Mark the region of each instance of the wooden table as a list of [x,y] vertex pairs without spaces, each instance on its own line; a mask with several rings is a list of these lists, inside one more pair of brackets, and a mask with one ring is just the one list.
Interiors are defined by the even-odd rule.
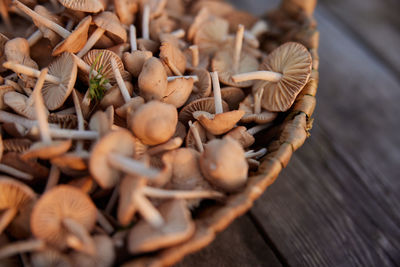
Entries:
[[[198,253],[187,257],[177,267],[226,266],[400,266],[400,260],[400,0],[321,0],[316,10],[316,17],[321,35],[320,50],[320,84],[317,97],[317,107],[314,114],[315,120],[311,136],[291,160],[288,167],[282,172],[277,180],[254,205],[250,212],[238,219],[225,231],[219,234],[212,244]],[[235,0],[239,6],[256,13],[265,9],[267,0]]]

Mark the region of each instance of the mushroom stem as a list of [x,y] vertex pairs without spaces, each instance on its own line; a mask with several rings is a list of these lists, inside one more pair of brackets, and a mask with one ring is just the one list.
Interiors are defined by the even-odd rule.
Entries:
[[[30,67],[20,64],[10,61],[6,61],[8,62],[3,63],[3,67],[9,69],[10,69],[15,72],[18,73],[24,74],[29,76],[38,78],[41,72],[40,71]],[[45,75],[45,80],[52,83],[56,84],[60,84],[61,83],[61,79],[55,76],[48,74]]]
[[5,24],[7,29],[10,30],[12,30],[12,24],[9,15],[7,6],[4,0],[0,0],[0,13],[1,17]]
[[173,150],[181,146],[182,142],[182,140],[180,137],[176,137],[171,139],[165,143],[158,145],[155,146],[149,149],[148,149],[146,153],[150,156],[154,156],[155,155],[166,151]]
[[142,35],[143,39],[150,39],[149,30],[150,11],[150,7],[147,3],[143,8],[142,28]]
[[241,24],[239,24],[235,39],[235,43],[233,59],[233,69],[235,73],[237,73],[239,69],[239,65],[242,47],[243,42],[244,30],[244,26]]
[[38,29],[39,30],[36,30],[33,34],[29,36],[27,40],[30,47],[31,47],[37,43],[43,36],[42,32]]
[[251,134],[249,135],[254,135],[259,132],[269,127],[269,125],[268,124],[264,124],[262,125],[258,125],[251,128],[247,130],[247,133]]
[[114,230],[113,226],[110,223],[106,218],[101,211],[97,209],[97,221],[99,224],[105,231],[108,234],[112,233]]
[[[65,129],[61,129],[51,128],[53,129],[49,129],[49,133],[52,138],[66,138],[76,140],[95,140],[99,138],[99,133],[96,131],[89,131],[91,130],[84,131]],[[37,134],[38,129],[34,125],[31,129],[31,133],[33,134]]]
[[5,246],[0,249],[0,259],[2,259],[10,257],[20,253],[27,252],[31,252],[31,251],[43,249],[45,246],[45,242],[41,240],[35,239],[31,239],[33,240],[16,242]]
[[250,33],[257,37],[262,34],[268,32],[269,28],[269,26],[267,22],[263,20],[258,20],[253,26],[250,31]]
[[[72,54],[74,58],[76,61],[78,68],[88,74],[91,72],[91,67],[84,61],[80,58],[74,54]],[[113,87],[112,86],[110,83],[109,83],[104,84],[104,86],[107,90]],[[92,72],[93,76],[97,76],[98,74],[98,72],[97,71],[93,69]]]
[[215,110],[215,114],[218,114],[223,113],[222,100],[221,96],[221,92],[218,74],[218,72],[212,72],[210,73],[211,77],[213,86],[214,98]]
[[254,96],[254,113],[256,114],[260,114],[261,112],[261,102],[262,96],[264,92],[264,87],[263,87],[258,90],[257,91]]
[[[33,179],[34,177],[30,174],[26,173],[14,168],[7,165],[3,164],[0,163],[0,172],[2,172],[10,175],[16,178],[22,179],[23,180],[27,180],[29,181]],[[0,231],[1,233],[1,229]]]
[[65,39],[71,34],[71,33],[56,23],[40,15],[28,7],[17,0],[14,0],[14,2],[18,8],[33,19],[37,21],[46,27],[52,30],[61,36]]
[[48,122],[48,116],[46,112],[46,108],[43,99],[42,95],[41,90],[43,86],[46,74],[47,74],[48,70],[47,68],[44,68],[40,73],[39,77],[36,83],[32,94],[34,98],[35,106],[35,111],[36,115],[39,125],[39,129],[42,141],[45,143],[51,143],[52,139],[51,140],[50,130]]
[[198,82],[199,80],[198,76],[196,75],[182,75],[178,76],[171,76],[167,77],[167,81],[170,82],[176,80],[174,79],[182,78],[189,79],[191,78],[195,81],[193,82]]
[[252,47],[257,48],[258,48],[260,44],[256,36],[255,36],[249,31],[245,30],[244,33],[244,38],[245,42],[252,46]]
[[5,230],[12,221],[16,215],[18,211],[17,208],[9,208],[4,211],[3,212],[0,218],[0,235]]
[[133,194],[132,197],[134,202],[137,203],[137,207],[139,212],[148,223],[154,227],[157,228],[161,227],[164,223],[164,220],[159,212],[147,198],[139,194]]
[[[30,128],[35,127],[39,124],[38,123],[36,120],[31,120],[21,116],[4,111],[0,110],[0,122],[7,123],[13,123],[21,125],[26,128]],[[50,124],[51,127],[54,128],[58,128],[60,127],[54,124]]]
[[210,198],[221,198],[225,195],[221,193],[216,191],[208,190],[169,190],[145,186],[142,190],[143,194],[150,197],[157,198],[166,198],[185,199],[189,199]]
[[191,52],[192,56],[192,67],[197,67],[199,64],[199,50],[197,45],[191,45],[189,48]]
[[200,153],[203,153],[204,149],[203,144],[200,137],[197,127],[196,128],[192,122],[193,121],[189,121],[189,124],[190,130],[192,133],[194,137],[196,144],[197,147]]
[[131,52],[136,51],[137,49],[137,41],[136,32],[136,28],[134,24],[131,24],[130,27],[130,38]]
[[124,99],[125,103],[128,103],[131,98],[131,97],[123,79],[119,70],[115,59],[113,58],[111,58],[111,63],[114,75],[117,82],[119,88]]
[[256,152],[254,150],[250,150],[245,152],[245,157],[248,158],[258,158],[263,156],[267,153],[267,149],[265,148],[263,148],[261,149]]
[[182,76],[183,75],[175,65],[167,58],[164,59],[164,60],[167,65],[175,75],[180,76]]
[[68,20],[68,21],[65,27],[68,31],[71,31],[72,30],[74,25],[74,21],[72,19]]
[[106,206],[105,211],[106,214],[110,214],[118,199],[119,193],[119,184],[116,184],[114,188],[112,193]]
[[87,41],[84,47],[77,53],[77,57],[81,57],[80,58],[86,54],[97,42],[103,35],[105,31],[103,28],[98,27],[92,34]]
[[95,245],[93,240],[86,229],[80,224],[78,223],[74,220],[70,218],[64,218],[62,221],[63,226],[65,227],[70,234],[67,238],[67,243],[70,247],[79,251],[81,251],[90,255],[95,255],[96,251]]
[[157,178],[160,172],[156,169],[147,167],[144,163],[125,156],[113,153],[112,153],[108,155],[108,163],[113,167],[123,172],[130,174],[130,175],[141,176],[145,177],[149,179],[153,179]]
[[185,31],[183,29],[179,29],[177,30],[176,30],[170,33],[171,35],[177,38],[179,38],[179,39],[184,37],[185,35]]
[[44,192],[46,192],[50,190],[52,188],[58,184],[60,176],[60,169],[54,164],[52,164],[46,186],[44,190]]
[[[75,109],[76,117],[77,115],[78,129],[80,131],[84,131],[84,120],[82,111],[77,94],[76,93],[75,89],[73,89],[72,92],[73,100]],[[82,140],[79,140],[76,145],[76,147],[75,151],[79,152],[82,151],[83,151],[83,146],[84,144]]]
[[253,71],[255,72],[244,73],[233,75],[232,78],[234,82],[241,82],[251,80],[263,80],[273,82],[279,82],[281,79],[283,75],[280,73],[269,71]]

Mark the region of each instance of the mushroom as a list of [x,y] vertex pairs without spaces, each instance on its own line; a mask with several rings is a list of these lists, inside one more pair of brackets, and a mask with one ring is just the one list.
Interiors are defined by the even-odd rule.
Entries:
[[68,247],[91,255],[95,254],[95,244],[90,234],[95,224],[97,216],[97,209],[89,197],[79,189],[68,185],[59,185],[46,192],[41,197],[34,206],[31,217],[31,230],[33,235],[37,238],[58,249],[62,250]]
[[[4,35],[1,32],[0,35],[0,72],[6,71],[5,70],[5,69],[2,65],[6,60],[6,59],[5,50],[4,52],[5,45],[9,40],[9,38]],[[0,7],[1,5],[1,0],[0,2]]]
[[237,141],[241,144],[243,148],[246,148],[252,145],[255,141],[254,135],[263,130],[269,127],[269,126],[270,125],[266,124],[265,125],[261,125],[255,126],[249,129],[243,126],[239,126],[235,128],[228,132],[225,136],[228,136]]
[[207,54],[212,54],[219,50],[219,49],[226,41],[229,27],[229,23],[225,20],[221,18],[211,16],[204,22],[196,32],[193,41],[194,44],[198,45],[199,50]]
[[196,148],[199,152],[203,152],[204,150],[203,144],[207,142],[207,135],[206,130],[202,127],[200,123],[196,121],[193,124],[192,121],[189,121],[189,130],[186,137],[185,144],[186,142],[186,147],[192,148]]
[[74,266],[81,267],[109,267],[113,266],[116,255],[113,242],[109,236],[105,235],[94,235],[93,238],[95,245],[96,252],[95,255],[89,255],[75,251],[70,254],[70,258],[74,264]]
[[[54,47],[58,43],[60,42],[60,36],[54,32],[54,31],[47,27],[42,25],[42,24],[33,17],[32,18],[32,19],[34,23],[38,28],[27,40],[29,44],[30,48],[31,47],[39,41],[43,37],[49,40],[51,45]],[[40,5],[36,5],[34,9],[34,11],[38,13],[39,15],[48,19],[61,26],[62,26],[62,22],[61,17],[58,16],[52,13],[45,7]]]
[[131,122],[131,129],[134,134],[145,144],[151,145],[155,145],[163,143],[170,139],[174,135],[178,119],[177,109],[172,105],[164,103],[157,101],[151,101],[139,107],[133,115]]
[[12,31],[13,28],[12,25],[8,11],[8,5],[5,0],[1,0],[0,3],[0,15],[6,26],[7,30]]
[[203,174],[210,183],[224,191],[229,192],[235,192],[244,186],[247,181],[248,165],[245,157],[245,153],[241,145],[233,139],[229,137],[224,137],[226,138],[212,140],[206,144],[203,152],[200,157],[200,167]]
[[200,68],[193,70],[190,74],[195,75],[198,77],[198,81],[195,82],[193,88],[192,92],[187,102],[189,103],[197,99],[204,98],[209,96],[211,92],[211,78],[209,72],[205,69]]
[[130,253],[135,254],[154,251],[163,248],[179,244],[190,238],[194,233],[195,229],[195,225],[191,218],[190,212],[187,208],[184,201],[180,200],[172,200],[162,204],[159,208],[161,214],[164,218],[165,224],[158,229],[154,229],[152,225],[143,220],[138,222],[130,231],[128,239],[128,248]]
[[[108,90],[106,92],[104,96],[101,100],[99,104],[100,108],[105,109],[110,106],[113,106],[116,110],[118,115],[118,108],[122,107],[125,103],[125,101],[122,94],[121,95],[121,91],[119,88],[118,84],[116,84]],[[125,86],[127,89],[129,95],[133,95],[133,88],[134,90],[132,83],[128,82],[129,81],[124,81]]]
[[134,1],[126,0],[113,0],[115,11],[119,18],[122,24],[127,25],[131,24],[135,21],[135,16],[138,10],[138,2]]
[[13,220],[18,213],[26,207],[32,202],[36,200],[36,195],[31,188],[24,184],[10,177],[4,176],[0,176],[0,209],[2,212],[0,219],[0,235]]
[[35,160],[32,159],[28,160],[22,158],[20,153],[16,152],[8,152],[3,155],[1,163],[6,165],[27,174],[31,175],[34,178],[30,180],[27,180],[28,182],[33,180],[34,181],[37,179],[43,179],[48,177],[49,173],[49,172],[48,168],[42,165]]
[[54,266],[71,267],[73,266],[71,261],[68,256],[54,249],[50,248],[43,249],[45,250],[35,252],[31,254],[31,263],[33,267]]
[[110,37],[118,43],[126,42],[127,36],[125,29],[121,25],[117,16],[113,13],[109,11],[104,11],[98,15],[93,19],[93,23],[97,26],[97,29],[95,30],[87,41],[85,45],[79,52],[76,56],[81,57],[84,55],[93,47],[103,34],[108,33]]
[[261,105],[265,109],[274,112],[280,112],[287,111],[293,103],[296,97],[307,82],[311,73],[312,60],[311,56],[306,47],[298,43],[290,42],[282,45],[271,52],[261,65],[259,71],[234,75],[232,79],[237,82],[252,80],[259,80],[253,84],[253,92],[257,92],[260,88],[264,88]]
[[230,86],[239,87],[248,87],[252,85],[251,81],[242,82],[238,83],[232,80],[232,76],[239,73],[250,72],[257,70],[259,65],[257,59],[249,54],[242,53],[242,49],[244,30],[244,26],[239,24],[237,32],[234,45],[231,49],[227,49],[217,52],[212,60],[212,70],[219,73],[219,78],[221,82]]
[[176,75],[181,75],[185,72],[186,66],[186,58],[183,52],[177,47],[170,42],[164,42],[161,44],[160,51],[160,58],[165,66],[166,66],[167,75],[170,76],[173,74]]
[[228,103],[230,111],[231,110],[239,109],[238,108],[240,103],[245,97],[245,95],[242,89],[241,88],[233,87],[223,87],[225,88],[221,88],[221,98]]
[[14,92],[14,88],[12,86],[8,85],[0,85],[0,110],[3,110],[7,108],[8,107],[5,102],[4,99],[4,95],[9,92]]
[[155,100],[159,100],[166,96],[168,83],[167,78],[167,74],[163,65],[161,61],[158,58],[152,57],[147,59],[144,64],[141,73],[139,74],[138,81],[139,86],[140,94],[146,101]]
[[183,76],[176,78],[168,83],[167,90],[167,94],[166,96],[162,98],[162,103],[163,102],[174,105],[177,109],[183,106],[188,99],[192,91],[194,83],[194,78],[192,78],[196,76]]
[[232,129],[235,125],[241,118],[245,112],[241,110],[236,110],[225,112],[223,112],[221,95],[219,81],[217,72],[211,73],[211,78],[213,83],[215,108],[215,115],[204,111],[197,111],[193,112],[193,117],[198,120],[207,131],[214,135],[220,135],[227,132]]
[[262,96],[265,88],[260,88],[254,95],[250,94],[239,104],[239,110],[245,110],[245,115],[241,118],[241,122],[245,123],[249,123],[254,122],[258,124],[263,124],[271,122],[277,117],[278,113],[276,112],[271,112],[266,110],[262,110],[261,105]]
[[105,6],[103,5],[102,1],[98,0],[83,0],[79,1],[65,0],[59,0],[59,4],[60,3],[65,7],[76,11],[80,11],[92,13],[97,13],[104,10]]

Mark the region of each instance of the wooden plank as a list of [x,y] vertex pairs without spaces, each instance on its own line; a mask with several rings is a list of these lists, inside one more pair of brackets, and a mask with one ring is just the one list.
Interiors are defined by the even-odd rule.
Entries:
[[321,61],[320,83],[317,108],[315,113],[316,121],[311,137],[300,151],[296,152],[294,157],[277,181],[253,207],[252,214],[286,260],[290,266],[394,266],[400,263],[400,215],[399,196],[400,152],[400,126],[398,116],[400,112],[400,84],[387,66],[378,61],[368,50],[346,33],[346,29],[327,10],[320,6],[316,15],[321,33],[320,57]]
[[236,220],[228,229],[219,234],[214,242],[204,249],[192,255],[186,256],[183,261],[177,264],[176,267],[191,267],[189,266],[204,267],[215,266],[222,267],[263,266],[277,267],[282,266],[272,251],[264,241],[259,233],[247,215],[245,215]]

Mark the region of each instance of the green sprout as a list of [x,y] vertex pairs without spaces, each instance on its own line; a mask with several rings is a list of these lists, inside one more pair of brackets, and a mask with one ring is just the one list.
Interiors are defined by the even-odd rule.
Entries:
[[107,78],[103,76],[102,72],[103,68],[103,64],[98,68],[97,73],[96,75],[93,75],[93,71],[98,62],[103,54],[103,52],[102,52],[97,55],[97,56],[95,60],[91,66],[89,76],[89,95],[90,99],[93,99],[98,101],[102,99],[105,96],[106,88],[103,86],[110,81]]

